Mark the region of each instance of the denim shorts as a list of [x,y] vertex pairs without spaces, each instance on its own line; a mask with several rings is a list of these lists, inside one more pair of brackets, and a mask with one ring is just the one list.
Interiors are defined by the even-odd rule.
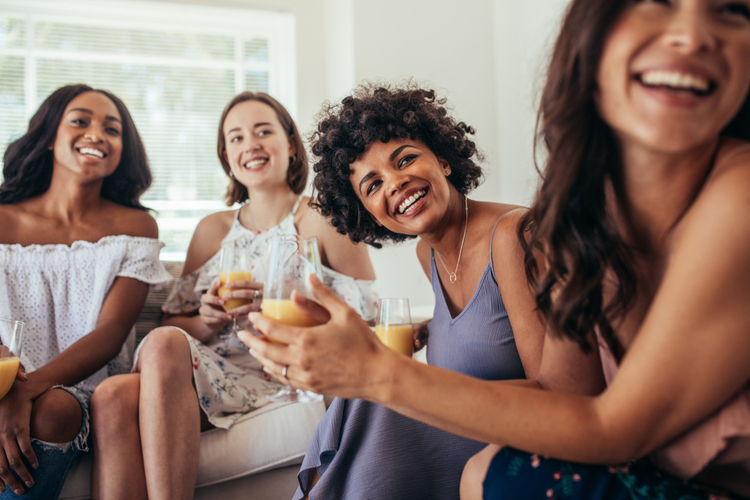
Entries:
[[12,499],[35,500],[56,500],[60,494],[66,475],[75,458],[82,452],[88,451],[89,430],[89,410],[92,392],[74,387],[56,386],[51,389],[59,389],[64,390],[74,396],[82,407],[82,422],[78,433],[74,439],[67,443],[49,443],[33,438],[31,440],[33,450],[40,466],[35,470],[26,464],[34,481],[34,486],[26,489],[25,493],[19,497],[6,486],[6,492],[0,495],[0,500]]

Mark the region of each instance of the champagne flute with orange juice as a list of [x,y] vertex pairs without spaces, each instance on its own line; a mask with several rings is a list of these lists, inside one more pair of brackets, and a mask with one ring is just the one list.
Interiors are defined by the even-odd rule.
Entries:
[[10,390],[15,380],[19,368],[23,334],[25,324],[21,321],[0,318],[0,343],[4,347],[0,349],[0,399],[4,397]]
[[[240,241],[232,241],[224,244],[221,249],[219,278],[221,285],[216,292],[222,300],[227,293],[237,289],[226,288],[226,285],[232,282],[247,280],[252,281],[251,264],[246,246]],[[226,312],[236,308],[250,303],[252,298],[231,298],[226,300],[223,307]],[[229,335],[236,335],[241,328],[235,315]]]
[[413,330],[408,299],[401,299],[387,298],[378,300],[378,313],[375,331],[378,338],[388,347],[409,357],[413,356],[413,348],[414,344],[413,335]]
[[[291,292],[296,291],[314,300],[314,296],[309,287],[309,276],[314,273],[321,277],[321,264],[317,238],[292,235],[280,235],[273,239],[261,310],[263,315],[275,321],[292,326],[316,326],[318,322],[302,313],[291,301]],[[321,400],[323,396],[307,391],[302,391],[287,385],[282,390],[266,398],[270,401],[291,401],[304,402]]]

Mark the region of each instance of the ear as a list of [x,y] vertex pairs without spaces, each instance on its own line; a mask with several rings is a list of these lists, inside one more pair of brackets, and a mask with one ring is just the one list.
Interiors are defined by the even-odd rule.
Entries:
[[297,154],[297,150],[296,141],[294,140],[295,136],[291,135],[288,140],[289,142],[289,154],[290,156],[295,155]]
[[450,175],[452,170],[448,162],[442,158],[438,158],[438,161],[446,177]]
[[383,224],[373,215],[369,212],[367,212],[368,214],[371,218],[378,226],[383,227]]
[[[229,164],[228,156],[225,148],[222,152],[222,155],[226,163]],[[231,167],[230,170],[231,172]]]

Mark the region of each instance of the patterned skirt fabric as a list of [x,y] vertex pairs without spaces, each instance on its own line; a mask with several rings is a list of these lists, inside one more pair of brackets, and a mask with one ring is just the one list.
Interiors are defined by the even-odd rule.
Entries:
[[505,447],[493,459],[484,482],[484,500],[512,500],[569,500],[599,499],[616,500],[711,500],[742,499],[737,496],[713,495],[692,486],[683,480],[659,471],[646,459],[618,467],[582,464],[550,459],[534,454],[530,454]]

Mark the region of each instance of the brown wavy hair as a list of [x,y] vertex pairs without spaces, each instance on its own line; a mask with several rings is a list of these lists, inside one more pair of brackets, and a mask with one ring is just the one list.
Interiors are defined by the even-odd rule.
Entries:
[[[525,251],[525,264],[528,280],[535,289],[537,304],[552,333],[575,340],[585,353],[591,350],[590,340],[594,327],[598,327],[616,353],[612,321],[623,316],[633,304],[638,286],[634,269],[634,257],[647,251],[639,231],[633,224],[623,182],[623,168],[619,144],[610,128],[599,116],[594,100],[597,71],[607,35],[631,0],[573,0],[568,9],[552,54],[538,114],[535,149],[544,148],[547,154],[546,167],[541,174],[542,182],[532,206],[519,224],[518,236]],[[748,140],[750,136],[750,99],[746,97],[744,105],[722,134]],[[604,303],[602,285],[607,271],[613,272],[618,291],[610,302]],[[625,234],[616,226],[609,201],[614,201],[617,212],[625,215]],[[537,267],[533,250],[541,252],[547,268],[541,272]]]
[[226,145],[223,129],[229,111],[238,104],[247,101],[258,101],[271,107],[276,113],[278,119],[288,138],[292,139],[296,148],[296,153],[294,157],[290,157],[290,161],[287,173],[287,182],[292,191],[296,194],[301,194],[307,184],[308,170],[308,161],[303,143],[295,123],[286,109],[276,100],[266,93],[246,91],[235,96],[225,107],[221,116],[218,129],[217,152],[222,168],[230,179],[230,183],[225,196],[225,200],[228,206],[248,200],[249,196],[248,190],[232,176],[230,167],[224,156]]

